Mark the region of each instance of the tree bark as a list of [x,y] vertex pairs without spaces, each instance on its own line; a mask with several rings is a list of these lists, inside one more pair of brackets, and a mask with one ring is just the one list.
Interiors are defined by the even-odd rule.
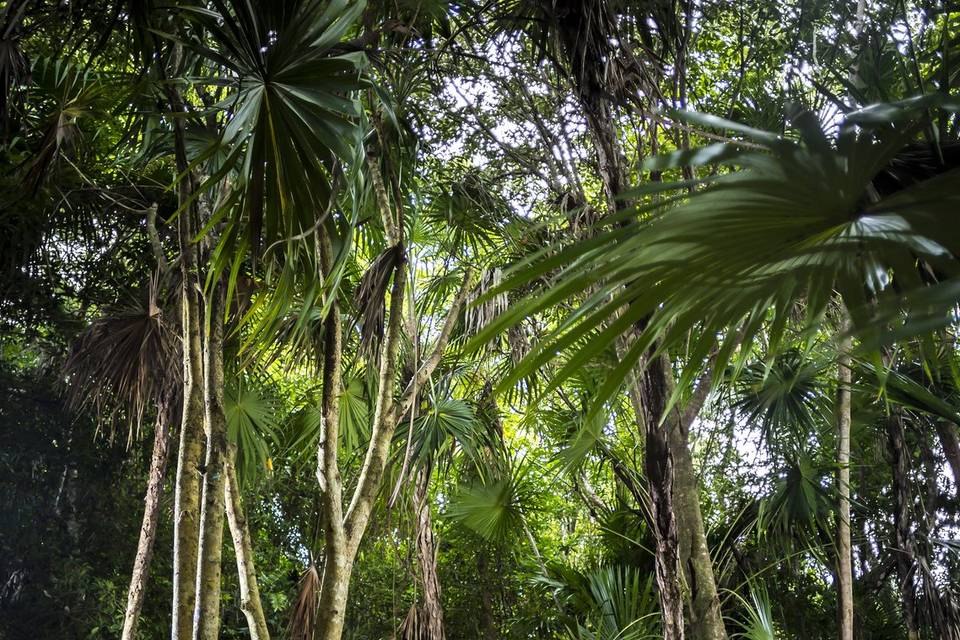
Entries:
[[[341,481],[338,466],[339,401],[341,390],[342,329],[339,306],[334,300],[324,326],[324,350],[321,433],[318,445],[318,461],[317,476],[321,491],[321,503],[326,530],[324,549],[325,558],[321,580],[317,637],[324,639],[338,639],[342,633],[349,576],[342,564],[347,552],[346,538],[343,526]],[[323,252],[326,257],[330,255],[328,245]]]
[[670,385],[668,363],[664,357],[653,358],[638,380],[639,399],[642,403],[642,417],[645,439],[645,459],[644,463],[650,501],[651,529],[655,543],[655,569],[662,620],[662,637],[666,640],[682,640],[684,636],[683,599],[680,587],[680,562],[677,523],[674,502],[674,457],[670,447],[668,427],[664,420]]
[[[699,505],[699,492],[685,432],[663,412],[673,388],[672,365],[664,354],[649,363],[650,370],[637,372],[631,395],[637,418],[643,422],[647,443],[645,467],[650,490],[658,583],[666,637],[683,638],[683,601],[679,582],[682,558],[682,570],[686,571],[690,587],[691,632],[696,639],[725,640],[727,636],[722,619],[714,575]],[[616,132],[614,110],[608,96],[579,85],[577,92],[586,117],[587,125],[593,142],[609,215],[616,214],[618,201],[628,181],[625,163]],[[682,539],[678,539],[678,531],[684,532]]]
[[156,531],[160,513],[160,502],[169,454],[169,422],[165,403],[159,403],[157,407],[157,416],[148,482],[144,502],[145,506],[139,540],[131,578],[121,638],[125,640],[134,640],[141,610],[143,604],[156,535]]
[[220,612],[221,568],[225,486],[225,467],[227,448],[227,431],[224,405],[223,336],[224,291],[222,283],[215,283],[211,288],[206,317],[207,332],[204,347],[205,374],[204,395],[207,447],[203,483],[196,585],[196,603],[194,611],[193,640],[216,640],[219,634]]
[[[317,476],[323,495],[324,520],[326,527],[324,569],[321,588],[317,637],[323,640],[338,640],[342,637],[350,580],[357,552],[370,518],[375,499],[380,489],[393,434],[400,419],[414,402],[416,389],[422,388],[439,364],[472,283],[472,270],[467,269],[462,286],[448,311],[447,318],[429,358],[423,363],[399,401],[395,397],[396,373],[402,329],[403,309],[407,274],[406,253],[403,249],[403,212],[393,215],[377,157],[370,153],[367,162],[382,221],[390,247],[401,249],[401,255],[395,266],[388,307],[389,313],[380,350],[377,398],[370,440],[357,483],[347,510],[343,511],[342,492],[337,462],[341,354],[342,344],[340,321],[336,303],[332,306],[325,333],[323,404],[324,417],[319,447]],[[330,273],[332,254],[328,239],[324,239],[321,256],[324,272]]]
[[957,494],[960,499],[960,436],[958,436],[958,430],[955,424],[942,420],[937,420],[936,427],[938,437],[954,478],[954,488]]
[[[178,237],[181,273],[181,317],[183,365],[182,414],[174,494],[173,592],[171,640],[189,640],[192,636],[193,623],[192,618],[195,601],[195,582],[198,553],[200,478],[199,470],[202,453],[203,390],[202,380],[200,310],[197,248],[193,240],[196,230],[196,209],[188,203],[194,188],[194,176],[188,172],[178,185],[178,201],[183,210],[178,217]],[[182,119],[176,116],[173,120],[177,169],[181,173],[185,172],[188,166]],[[172,84],[167,90],[172,112],[181,113],[185,111],[182,100]]]
[[699,502],[700,498],[699,487],[688,443],[689,425],[682,420],[671,420],[670,446],[674,462],[674,501],[679,534],[679,552],[689,592],[690,610],[690,635],[697,640],[726,640],[727,636],[720,609],[720,603]]
[[904,622],[907,633],[908,640],[919,640],[919,634],[914,583],[914,577],[916,570],[916,556],[910,526],[909,460],[905,443],[904,428],[899,413],[894,413],[887,420],[888,446],[891,456],[892,483],[894,502],[894,537],[896,564],[899,591]]
[[416,613],[416,628],[407,630],[406,640],[445,640],[444,621],[441,603],[441,590],[437,567],[437,548],[433,532],[428,489],[430,474],[429,470],[421,468],[417,473],[412,501],[415,521],[415,546],[417,559],[419,566],[419,578],[423,600]]
[[260,597],[254,560],[252,542],[242,502],[242,495],[237,477],[235,464],[236,456],[236,446],[229,443],[226,467],[225,500],[227,517],[234,546],[240,591],[240,608],[247,620],[251,640],[269,640],[270,637]]
[[483,640],[495,640],[499,637],[494,610],[492,595],[490,591],[489,578],[489,573],[487,565],[487,554],[485,549],[481,549],[477,554],[477,563],[478,581],[480,589],[481,601],[480,629]]
[[838,365],[837,414],[838,447],[837,460],[838,466],[837,479],[838,497],[837,552],[837,584],[840,631],[840,640],[853,640],[853,582],[850,513],[850,452],[851,406],[850,390],[852,379],[850,351],[852,343],[848,336],[841,341]]

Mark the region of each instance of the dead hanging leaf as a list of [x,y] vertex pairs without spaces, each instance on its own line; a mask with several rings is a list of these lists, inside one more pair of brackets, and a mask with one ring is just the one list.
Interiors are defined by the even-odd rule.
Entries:
[[402,267],[405,253],[402,244],[397,244],[383,251],[370,266],[362,278],[357,291],[357,308],[361,323],[361,346],[367,354],[377,354],[384,334],[387,289],[394,273]]
[[129,418],[128,445],[137,434],[144,414],[152,403],[158,403],[165,392],[179,384],[179,369],[176,365],[180,356],[175,334],[164,317],[159,304],[157,280],[152,278],[145,300],[136,300],[127,307],[118,309],[93,321],[75,340],[63,369],[65,390],[68,402],[74,408],[90,407],[110,429],[112,437],[117,416],[121,414]]
[[477,287],[472,291],[467,300],[465,315],[466,328],[468,335],[474,335],[507,309],[508,303],[507,294],[503,292],[488,298],[481,303],[475,305],[474,302],[502,284],[502,272],[498,267],[484,272]]
[[320,577],[315,564],[311,564],[299,581],[298,596],[292,612],[289,629],[291,640],[311,640],[314,636],[317,623],[317,618],[321,585]]

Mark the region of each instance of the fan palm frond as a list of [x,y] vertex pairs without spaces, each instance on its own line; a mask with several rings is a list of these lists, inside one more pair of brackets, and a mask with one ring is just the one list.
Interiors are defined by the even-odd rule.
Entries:
[[453,520],[460,523],[486,540],[503,541],[523,530],[526,512],[533,503],[530,479],[530,465],[522,459],[514,462],[509,472],[499,477],[488,478],[462,488],[451,500],[446,515]]
[[[653,346],[663,350],[696,336],[689,349],[690,362],[677,393],[687,386],[721,339],[718,364],[725,367],[738,345],[743,355],[761,329],[768,326],[771,345],[777,348],[798,300],[805,301],[804,327],[818,327],[836,291],[851,314],[854,328],[869,345],[892,337],[881,330],[894,324],[894,335],[923,333],[952,321],[960,282],[960,227],[951,222],[960,198],[954,184],[960,169],[940,165],[938,172],[891,194],[880,194],[875,181],[911,141],[923,120],[916,109],[937,103],[932,99],[869,109],[851,116],[832,141],[808,112],[796,113],[792,120],[800,139],[793,140],[708,116],[685,114],[681,117],[704,126],[724,126],[767,147],[765,151],[745,150],[734,144],[721,144],[653,159],[648,169],[701,164],[736,165],[740,170],[690,183],[652,184],[630,194],[640,199],[682,188],[682,195],[658,199],[607,218],[594,236],[563,250],[551,249],[513,269],[500,289],[522,286],[559,267],[563,271],[546,290],[517,304],[473,338],[474,347],[532,314],[579,295],[584,301],[500,384],[503,390],[569,348],[575,353],[553,379],[553,387],[630,331],[642,329],[598,393],[593,412],[616,393],[627,374]],[[940,105],[953,110],[957,105],[940,96]],[[705,187],[688,196],[686,190],[698,184]]]
[[270,443],[276,441],[279,426],[277,421],[278,407],[276,402],[266,393],[248,382],[241,380],[232,385],[228,385],[225,390],[225,409],[227,424],[227,434],[230,441],[236,445],[239,456],[237,467],[239,479],[245,485],[262,473],[272,471],[273,465]]
[[69,402],[75,407],[90,407],[111,425],[122,412],[130,418],[128,444],[137,434],[144,414],[151,405],[176,388],[180,371],[177,342],[173,328],[168,325],[157,302],[156,282],[151,282],[146,301],[134,300],[130,305],[98,318],[76,338],[63,368],[65,391]]

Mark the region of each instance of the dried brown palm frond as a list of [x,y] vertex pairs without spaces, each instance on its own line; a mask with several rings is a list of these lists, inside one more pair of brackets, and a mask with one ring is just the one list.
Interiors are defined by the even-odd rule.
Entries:
[[368,354],[377,354],[383,337],[386,307],[386,294],[391,278],[398,268],[402,268],[405,254],[403,246],[398,244],[383,251],[370,266],[362,278],[357,291],[357,312],[361,317],[361,345]]
[[144,414],[152,403],[157,403],[176,386],[179,379],[178,348],[174,330],[165,319],[158,304],[156,280],[151,280],[146,300],[140,300],[97,319],[77,337],[63,369],[65,392],[69,404],[75,408],[92,408],[111,429],[111,436],[117,419],[122,414],[129,418],[128,444],[138,432]]
[[399,637],[405,640],[423,640],[424,632],[423,625],[421,622],[421,610],[415,603],[410,608],[408,612],[400,626],[399,632]]
[[298,596],[293,609],[289,627],[291,640],[312,640],[316,628],[321,586],[321,580],[315,564],[311,563],[299,582]]
[[480,281],[474,290],[468,296],[465,313],[465,323],[467,335],[474,335],[490,322],[506,310],[508,305],[508,300],[506,292],[488,296],[487,294],[499,288],[502,282],[502,272],[500,268],[494,268],[485,271],[481,276]]

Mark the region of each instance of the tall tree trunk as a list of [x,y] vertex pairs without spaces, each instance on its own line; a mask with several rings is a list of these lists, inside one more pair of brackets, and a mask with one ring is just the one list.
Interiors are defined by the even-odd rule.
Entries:
[[225,501],[227,517],[234,546],[240,591],[240,608],[246,618],[251,640],[269,640],[270,637],[260,597],[254,560],[252,542],[242,502],[242,495],[236,472],[235,462],[236,458],[236,445],[229,444],[226,465]]
[[689,424],[681,419],[672,419],[670,431],[670,446],[674,464],[674,482],[673,491],[679,535],[679,552],[688,587],[690,606],[690,635],[697,640],[725,640],[727,636],[721,613],[714,573],[699,502],[700,498],[699,487],[688,443]]
[[840,633],[840,640],[853,640],[853,582],[850,513],[850,455],[851,401],[850,392],[852,379],[850,351],[853,343],[848,336],[841,341],[838,365],[837,416],[838,449],[837,458],[838,519],[837,528],[837,585]]
[[325,557],[318,610],[319,616],[316,638],[320,640],[339,640],[343,633],[348,596],[353,564],[353,560],[344,553],[339,553],[334,556]]
[[936,420],[936,428],[938,437],[954,478],[954,488],[959,498],[960,496],[960,437],[958,433],[957,425],[943,420]]
[[490,588],[490,582],[489,573],[487,565],[487,554],[486,549],[482,549],[477,554],[476,558],[477,562],[478,584],[480,588],[481,611],[480,620],[480,629],[483,640],[497,640],[499,636],[494,613],[493,600]]
[[[339,411],[339,395],[341,391],[341,330],[338,308],[335,302],[326,323],[323,377],[323,421],[318,453],[317,479],[321,487],[324,523],[326,527],[324,569],[321,588],[317,637],[321,640],[339,640],[342,635],[350,580],[357,552],[368,524],[376,497],[380,490],[393,434],[400,419],[411,407],[415,399],[415,390],[424,386],[440,362],[473,281],[473,271],[467,268],[461,288],[451,305],[433,351],[416,372],[410,386],[398,401],[395,397],[396,373],[399,353],[407,273],[403,234],[402,210],[396,215],[392,212],[377,156],[372,153],[367,156],[369,171],[389,246],[400,254],[394,265],[393,280],[389,296],[388,315],[379,356],[378,391],[370,439],[358,480],[347,510],[343,511],[342,490],[337,463]],[[328,239],[323,238],[321,254],[324,272],[330,274],[333,254]]]
[[131,578],[121,638],[125,640],[134,640],[143,603],[154,546],[160,511],[160,502],[169,454],[169,422],[165,403],[159,403],[157,407],[157,416],[148,482],[144,502],[144,511],[140,535]]
[[669,397],[670,375],[669,363],[662,356],[651,360],[638,381],[639,399],[642,403],[645,440],[645,472],[648,482],[652,531],[655,543],[655,568],[662,619],[662,632],[664,640],[680,640],[684,639],[683,600],[679,582],[680,570],[679,542],[674,497],[674,457],[670,447],[669,428],[664,420],[666,404]]
[[216,283],[211,287],[205,320],[207,329],[204,350],[205,377],[204,384],[205,423],[207,443],[201,509],[193,636],[194,640],[218,640],[220,619],[221,559],[222,558],[225,485],[225,466],[227,451],[227,431],[224,405],[223,336],[224,291],[222,283]]
[[[667,423],[662,420],[672,385],[670,362],[664,355],[649,361],[647,369],[638,369],[630,389],[632,404],[638,420],[643,426],[646,442],[644,467],[649,487],[652,531],[655,541],[654,551],[657,583],[663,623],[663,633],[666,640],[682,639],[684,635],[682,592],[680,586],[680,563],[677,518],[674,503],[674,460]],[[607,100],[594,96],[581,98],[598,159],[598,165],[607,198],[608,215],[614,214],[617,209],[617,199],[626,180],[622,158],[617,141],[612,111]],[[683,523],[686,531],[691,523]]]
[[[194,175],[186,173],[178,186],[178,201],[183,210],[178,217],[178,237],[181,273],[181,316],[183,371],[182,414],[174,494],[173,594],[171,640],[191,640],[193,625],[192,618],[195,601],[195,583],[198,553],[200,484],[200,465],[202,453],[203,394],[202,381],[200,302],[198,294],[200,287],[198,268],[197,247],[193,241],[196,231],[196,207],[189,203],[194,189]],[[179,173],[186,172],[188,164],[182,118],[173,117],[176,163]],[[171,84],[166,88],[173,113],[182,113],[186,110],[175,86]],[[179,62],[170,64],[175,70]]]
[[421,468],[417,473],[413,498],[416,538],[415,543],[417,558],[419,565],[423,602],[419,614],[419,627],[418,640],[445,640],[443,611],[441,604],[441,590],[437,567],[437,549],[432,524],[429,496],[429,470]]
[[[677,633],[676,637],[683,637],[682,598],[677,612],[677,599],[681,591],[679,583],[681,566],[687,572],[692,588],[690,606],[692,635],[707,640],[725,640],[727,636],[720,612],[719,600],[699,504],[699,493],[685,432],[679,437],[678,428],[671,428],[662,413],[673,387],[671,363],[665,355],[650,363],[651,370],[636,372],[636,388],[632,391],[634,408],[638,415],[645,413],[644,428],[648,440],[645,465],[652,501],[656,500],[653,528],[657,542],[656,546],[658,586],[664,618],[664,633]],[[580,86],[577,90],[594,146],[609,216],[617,211],[618,201],[628,181],[623,155],[618,140],[613,106],[605,95]],[[677,539],[677,531],[683,531],[683,540]]]
[[896,411],[888,419],[887,425],[888,437],[888,446],[891,456],[892,482],[894,501],[894,549],[896,561],[898,583],[904,622],[907,633],[908,640],[920,640],[916,606],[916,594],[914,586],[914,577],[916,569],[916,557],[910,526],[909,460],[905,442],[903,423],[900,414]]
[[[342,328],[339,305],[335,297],[324,323],[322,381],[322,410],[321,433],[318,443],[316,475],[321,492],[321,505],[325,529],[323,573],[320,582],[316,638],[337,640],[342,634],[349,581],[348,567],[344,566],[347,549],[347,541],[343,524],[342,487],[338,464],[339,432],[339,405],[342,388]],[[328,236],[321,235],[321,258],[324,274],[332,272],[333,251]]]

